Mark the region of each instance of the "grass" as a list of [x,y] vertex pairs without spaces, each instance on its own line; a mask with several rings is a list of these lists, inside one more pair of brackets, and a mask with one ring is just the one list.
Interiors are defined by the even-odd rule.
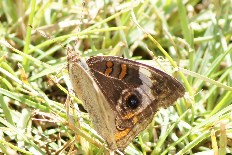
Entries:
[[[230,0],[220,1],[178,1],[129,1],[122,2],[116,1],[86,1],[84,7],[82,1],[40,1],[32,0],[27,3],[23,1],[19,3],[9,0],[0,2],[0,51],[0,147],[1,153],[12,154],[104,154],[104,142],[93,129],[87,113],[83,109],[78,99],[72,95],[73,103],[66,99],[70,91],[71,87],[67,72],[66,50],[61,45],[69,44],[77,50],[82,52],[82,56],[86,58],[96,55],[122,55],[130,59],[139,60],[150,60],[149,63],[154,63],[153,59],[159,62],[164,69],[183,83],[186,89],[185,98],[179,99],[173,106],[166,109],[160,109],[147,129],[140,134],[125,150],[124,154],[150,154],[154,155],[161,154],[232,154],[232,148],[232,73],[232,48],[231,44],[232,36],[232,19],[231,4]],[[53,39],[46,38],[40,33],[45,33]],[[177,70],[177,74],[173,72]]]

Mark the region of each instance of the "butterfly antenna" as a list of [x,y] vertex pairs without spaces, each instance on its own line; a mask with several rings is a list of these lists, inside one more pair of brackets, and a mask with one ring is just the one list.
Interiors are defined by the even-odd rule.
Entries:
[[45,32],[35,29],[32,25],[29,24],[28,26],[36,32],[38,33],[45,38],[46,38],[53,41],[55,43],[56,43],[66,50],[68,50],[66,46],[61,43],[54,40],[55,39],[50,36],[46,34],[45,33]]
[[[55,39],[50,36],[46,34],[45,33],[45,32],[35,29],[32,25],[29,24],[28,26],[33,29],[36,33],[38,33],[45,38],[46,38],[53,41],[55,43],[61,46],[67,53],[67,59],[70,60],[72,56],[73,58],[74,54],[76,58],[80,58],[81,54],[81,52],[77,50],[75,50],[76,45],[77,46],[78,40],[78,38],[79,40],[78,35],[76,39],[75,38],[74,47],[65,45],[60,42],[55,41]],[[80,22],[81,23],[83,24],[84,14],[84,9],[86,5],[86,3],[84,0],[82,3],[82,9],[81,13]],[[81,30],[80,26],[78,29],[78,32],[82,31]]]
[[[80,20],[81,25],[80,26],[78,30],[79,33],[81,30],[81,26],[83,26],[84,21],[83,23],[84,19],[84,11],[86,3],[84,0],[82,3],[82,8]],[[79,39],[77,35],[77,38],[75,39],[74,46],[75,48],[77,46],[78,40]],[[81,55],[80,52],[77,52],[78,55]]]

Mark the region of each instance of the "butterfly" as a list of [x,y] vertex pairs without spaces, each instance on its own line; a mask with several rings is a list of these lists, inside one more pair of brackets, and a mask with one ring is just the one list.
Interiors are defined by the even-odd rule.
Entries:
[[180,97],[184,96],[185,90],[181,83],[171,76],[160,70],[150,66],[134,61],[120,57],[112,56],[99,56],[91,57],[86,61],[77,54],[68,53],[68,67],[70,79],[75,93],[79,99],[83,101],[85,107],[89,114],[95,129],[98,133],[107,143],[107,147],[111,150],[123,149],[128,146],[135,137],[149,125],[153,118],[155,113],[159,110],[160,107],[167,107],[173,104]]

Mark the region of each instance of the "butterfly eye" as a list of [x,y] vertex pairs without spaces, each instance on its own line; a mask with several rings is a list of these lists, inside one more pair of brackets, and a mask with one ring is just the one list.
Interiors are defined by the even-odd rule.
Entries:
[[140,102],[137,96],[133,94],[129,96],[128,95],[127,101],[128,102],[126,102],[128,106],[132,109],[136,109],[140,104]]

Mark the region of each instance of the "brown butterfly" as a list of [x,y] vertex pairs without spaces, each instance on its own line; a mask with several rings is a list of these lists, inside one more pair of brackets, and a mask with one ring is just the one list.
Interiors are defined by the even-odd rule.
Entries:
[[91,119],[97,132],[107,142],[109,150],[123,149],[128,146],[131,141],[143,130],[149,125],[153,118],[154,114],[158,111],[160,107],[168,107],[180,97],[184,96],[185,90],[181,83],[171,76],[156,68],[134,61],[119,57],[111,56],[100,56],[92,57],[85,62],[79,55],[68,53],[69,75],[75,92],[79,99],[83,101],[85,107],[89,113]]

